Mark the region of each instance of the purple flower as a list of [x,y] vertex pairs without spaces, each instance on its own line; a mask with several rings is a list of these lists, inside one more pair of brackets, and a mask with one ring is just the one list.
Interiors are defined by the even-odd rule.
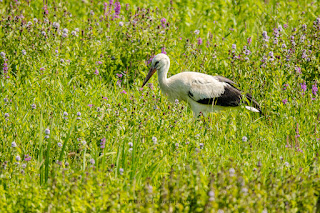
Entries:
[[283,90],[286,90],[289,85],[288,84],[284,84],[284,86]]
[[89,107],[92,107],[94,105],[92,104],[88,104]]
[[41,71],[45,70],[45,68],[41,67],[40,70]]
[[295,67],[295,71],[299,74],[301,74],[301,68],[299,67]]
[[317,87],[317,83],[315,82],[313,86],[312,84],[312,91],[313,95],[317,95],[318,88]]
[[286,99],[285,99],[281,101],[283,102],[281,103],[285,104],[289,101]]
[[116,16],[120,14],[121,7],[120,2],[116,2],[115,5],[115,9],[114,7],[115,13]]
[[121,74],[117,74],[119,73],[115,74],[118,76],[116,77],[122,78],[123,75]]
[[197,41],[198,45],[201,45],[203,42],[200,36],[197,40],[198,42]]
[[28,155],[25,155],[25,157],[24,161],[30,161],[31,159],[32,158]]
[[124,90],[119,93],[126,94],[128,93]]
[[109,0],[109,6],[110,8],[113,4],[113,0]]
[[163,17],[161,20],[162,27],[165,27],[166,21],[165,17],[164,19]]
[[307,87],[305,82],[303,83],[301,83],[301,89],[304,91],[306,91]]
[[232,49],[236,49],[236,44],[232,44]]
[[165,51],[165,47],[162,47],[161,49],[161,53],[166,54],[168,53]]
[[248,45],[250,45],[252,42],[252,38],[250,36],[247,40]]
[[288,24],[284,24],[284,28],[287,28],[288,26]]
[[262,35],[264,39],[267,39],[268,35],[267,37],[267,32],[265,31],[263,31]]
[[149,65],[152,61],[154,57],[155,56],[151,56],[149,60],[147,61],[147,65]]
[[100,74],[98,73],[100,72],[96,69],[94,73],[96,75]]
[[97,64],[102,64],[102,62],[100,61],[98,61]]

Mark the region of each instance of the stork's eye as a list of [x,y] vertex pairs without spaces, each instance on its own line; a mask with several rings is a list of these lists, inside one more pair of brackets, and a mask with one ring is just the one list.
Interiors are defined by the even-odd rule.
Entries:
[[159,62],[158,60],[155,64],[155,68]]

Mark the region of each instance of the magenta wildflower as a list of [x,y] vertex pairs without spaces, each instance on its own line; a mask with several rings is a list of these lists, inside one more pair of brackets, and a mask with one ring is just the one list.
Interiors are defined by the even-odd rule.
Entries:
[[119,93],[127,94],[128,93],[124,90]]
[[121,6],[120,2],[116,1],[118,2],[115,2],[115,6],[114,11],[115,9],[115,15],[118,16],[120,14]]
[[92,107],[94,105],[92,104],[88,104],[89,107]]
[[147,61],[147,65],[149,65],[152,61],[154,57],[155,56],[151,56],[149,60]]
[[313,86],[312,84],[312,91],[313,95],[317,95],[318,88],[317,87],[317,83],[315,82]]
[[45,68],[41,67],[40,70],[41,71],[45,70]]
[[116,77],[122,78],[124,76],[121,74],[117,74],[119,73],[115,74],[118,76]]
[[247,40],[248,45],[250,45],[252,42],[252,38],[250,36]]
[[301,74],[301,68],[299,67],[295,67],[295,71],[299,74]]
[[94,73],[94,74],[98,75],[99,73],[100,72],[96,69]]
[[163,18],[162,17],[161,22],[162,27],[164,27],[165,29],[166,20],[167,19]]
[[166,54],[168,53],[165,51],[165,47],[162,47],[161,49],[161,53]]
[[97,64],[102,64],[102,62],[100,61],[98,61]]
[[301,89],[304,91],[308,90],[307,89],[306,83],[304,82],[305,83],[301,83]]
[[283,90],[286,90],[289,85],[288,84],[284,84],[284,86]]
[[287,28],[288,26],[288,24],[284,24],[284,28]]
[[113,4],[113,0],[109,0],[109,6],[110,8]]
[[107,97],[103,97],[103,99],[108,100],[108,98]]
[[200,36],[197,40],[199,41],[197,42],[199,46],[200,45],[203,43],[203,42],[201,38]]
[[285,104],[289,101],[286,99],[285,99],[281,101],[283,102],[281,103]]
[[25,155],[25,157],[24,161],[30,161],[31,159],[32,158],[28,155]]

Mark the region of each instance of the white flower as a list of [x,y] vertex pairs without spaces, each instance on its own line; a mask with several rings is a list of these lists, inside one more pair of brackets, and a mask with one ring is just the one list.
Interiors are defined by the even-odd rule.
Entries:
[[46,33],[47,32],[43,31],[40,33],[44,36],[46,36]]
[[36,23],[38,23],[38,20],[39,19],[35,18],[32,20]]
[[26,50],[22,50],[22,55],[26,55]]
[[153,144],[157,144],[157,139],[154,135],[152,138],[152,141],[155,143]]
[[231,177],[235,175],[235,169],[231,168],[229,169],[229,173]]
[[6,54],[3,52],[0,53],[0,54],[2,58],[5,58]]
[[67,34],[69,32],[67,28],[64,28],[63,31],[63,33]]
[[119,170],[120,175],[123,175],[124,170],[125,169],[121,168]]
[[22,160],[21,159],[21,158],[18,154],[15,159],[18,161]]
[[198,35],[200,32],[200,30],[196,30],[195,29],[194,34]]
[[284,165],[288,167],[291,165],[287,162],[285,162]]
[[53,22],[53,27],[57,29],[60,27],[60,24],[56,22]]
[[48,135],[50,134],[50,129],[46,128],[48,129],[45,129],[45,134]]
[[242,139],[243,142],[247,142],[248,140],[249,139],[245,136],[243,136]]
[[59,146],[57,147],[62,147],[62,143],[59,142],[57,145]]
[[75,31],[78,32],[79,32],[79,28],[75,28]]
[[13,141],[11,145],[11,147],[15,148],[17,146],[15,141]]
[[121,27],[125,24],[123,22],[119,22],[119,26]]
[[91,160],[90,158],[90,162],[93,166],[95,164],[95,160],[92,158]]

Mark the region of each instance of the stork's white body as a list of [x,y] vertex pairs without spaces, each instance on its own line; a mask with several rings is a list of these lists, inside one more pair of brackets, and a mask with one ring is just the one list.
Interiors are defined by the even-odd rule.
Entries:
[[[161,91],[167,95],[170,101],[174,101],[177,99],[189,103],[194,114],[194,116],[198,116],[201,112],[203,114],[223,110],[229,108],[234,108],[238,106],[242,97],[241,91],[233,86],[234,82],[222,76],[213,76],[196,72],[183,72],[175,75],[167,79],[167,75],[170,65],[170,59],[164,54],[159,54],[154,57],[150,71],[145,79],[144,86],[156,70],[158,71],[158,79]],[[260,110],[253,107],[246,106],[247,109],[256,112],[261,112]],[[249,94],[250,101],[254,101],[259,109],[259,106]]]
[[183,72],[175,75],[167,79],[167,72],[162,72],[158,77],[158,79],[161,91],[166,94],[171,102],[173,102],[176,100],[188,102],[195,116],[199,115],[201,111],[201,113],[206,114],[206,113],[220,111],[226,108],[216,105],[207,105],[201,104],[195,101],[188,96],[188,92],[191,91],[194,95],[195,100],[202,99],[209,97],[219,97],[224,91],[224,86],[226,86],[224,82],[220,82],[213,76],[205,74],[194,72]]

